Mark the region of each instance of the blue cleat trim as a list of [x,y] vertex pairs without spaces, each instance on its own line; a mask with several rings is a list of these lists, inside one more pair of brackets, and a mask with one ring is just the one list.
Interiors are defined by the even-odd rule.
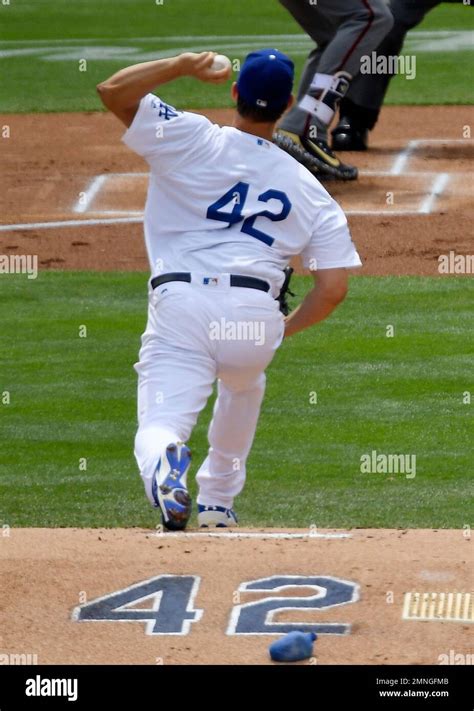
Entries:
[[184,445],[180,447],[172,442],[166,449],[166,459],[169,466],[169,471],[165,479],[158,484],[159,476],[162,464],[162,458],[158,463],[152,483],[152,495],[162,514],[162,520],[164,527],[170,530],[184,530],[191,515],[192,503],[184,481],[191,462],[191,453],[188,447]]

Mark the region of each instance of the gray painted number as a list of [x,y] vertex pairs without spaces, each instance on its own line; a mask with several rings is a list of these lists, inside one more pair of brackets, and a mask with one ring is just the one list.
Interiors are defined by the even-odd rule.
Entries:
[[[202,617],[202,610],[193,609],[194,599],[198,590],[200,580],[197,576],[162,575],[94,600],[75,609],[72,617],[78,621],[146,622],[146,634],[155,635],[187,635],[191,625]],[[153,600],[150,608],[136,607],[135,606],[147,599]]]
[[324,622],[279,622],[274,620],[276,613],[294,610],[322,610],[354,602],[358,599],[358,585],[354,582],[342,580],[329,576],[273,576],[243,583],[239,586],[239,592],[280,592],[286,589],[298,587],[313,588],[314,595],[298,597],[270,597],[234,606],[227,633],[231,635],[261,635],[284,634],[293,630],[310,631],[320,634],[333,634],[342,635],[350,632],[350,625],[346,623]]

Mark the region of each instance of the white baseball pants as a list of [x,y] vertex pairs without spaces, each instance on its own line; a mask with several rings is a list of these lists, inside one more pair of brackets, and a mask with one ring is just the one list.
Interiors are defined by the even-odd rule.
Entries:
[[232,508],[234,498],[242,491],[246,475],[246,460],[252,445],[265,388],[265,370],[283,338],[284,324],[278,303],[270,294],[255,289],[229,286],[229,274],[216,275],[204,285],[204,275],[193,274],[192,283],[168,282],[150,293],[148,319],[136,368],[138,375],[138,429],[135,441],[135,454],[148,498],[153,503],[151,491],[152,477],[167,445],[172,442],[186,442],[212,391],[214,382],[218,379],[217,396],[208,435],[210,445],[207,456],[196,475],[199,488],[198,503]]

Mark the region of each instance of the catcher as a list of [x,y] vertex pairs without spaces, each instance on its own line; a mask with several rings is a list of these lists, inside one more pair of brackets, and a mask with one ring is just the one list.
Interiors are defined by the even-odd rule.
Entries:
[[[186,481],[191,455],[186,443],[217,379],[218,392],[209,433],[209,450],[197,473],[199,526],[230,526],[238,523],[232,504],[244,486],[247,459],[254,437],[265,388],[265,370],[284,338],[325,319],[346,296],[348,278],[346,268],[361,265],[342,210],[309,171],[271,142],[276,121],[292,103],[293,63],[287,56],[271,48],[249,54],[231,91],[236,105],[233,127],[218,127],[203,116],[176,110],[151,91],[185,75],[214,84],[230,79],[230,69],[213,70],[214,52],[188,53],[124,68],[97,87],[103,102],[128,128],[122,140],[149,163],[151,174],[145,213],[145,238],[151,269],[148,320],[136,369],[138,373],[138,428],[134,450],[149,502],[160,511],[166,529],[184,530],[192,511]],[[312,270],[315,284],[301,304],[285,321],[279,307],[285,268],[292,256],[302,254],[304,265]]]

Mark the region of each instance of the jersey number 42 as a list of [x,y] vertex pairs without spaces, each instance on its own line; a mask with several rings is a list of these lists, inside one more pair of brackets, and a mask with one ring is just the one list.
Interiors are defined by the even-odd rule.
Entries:
[[[286,193],[273,189],[269,189],[259,195],[257,200],[266,204],[271,200],[275,200],[281,203],[281,210],[277,214],[267,210],[263,210],[244,219],[242,213],[250,187],[248,183],[239,181],[215,202],[209,206],[206,217],[210,219],[228,223],[228,228],[242,221],[241,231],[271,246],[274,241],[273,237],[255,227],[256,219],[264,218],[274,222],[285,220],[290,213],[292,205]],[[230,212],[222,210],[227,204],[233,207]]]

